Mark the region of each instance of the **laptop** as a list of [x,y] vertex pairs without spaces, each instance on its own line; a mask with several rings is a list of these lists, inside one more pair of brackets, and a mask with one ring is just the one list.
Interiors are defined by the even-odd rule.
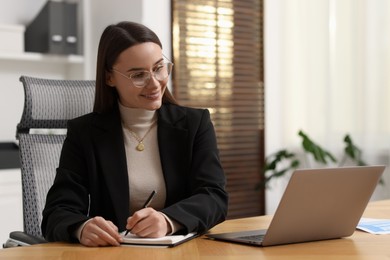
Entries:
[[225,233],[209,233],[205,235],[211,239],[260,246],[269,246],[323,240],[347,237],[353,234],[360,219],[384,171],[385,166],[360,166],[356,167],[327,168],[319,169],[300,169],[293,172],[288,184],[273,217],[268,229]]

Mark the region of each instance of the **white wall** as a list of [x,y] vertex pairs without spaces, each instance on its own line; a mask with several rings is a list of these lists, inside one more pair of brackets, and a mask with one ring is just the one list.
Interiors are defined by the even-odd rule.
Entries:
[[[266,154],[270,154],[280,149],[285,148],[302,154],[301,141],[297,134],[299,130],[303,130],[318,143],[340,158],[344,149],[343,137],[349,133],[354,142],[362,149],[364,160],[369,164],[382,164],[389,165],[390,155],[390,77],[388,72],[390,68],[390,1],[380,0],[265,0],[265,108],[266,114],[265,130]],[[267,213],[273,213],[287,182],[287,177],[271,182],[271,188],[267,190],[266,199]],[[387,185],[378,187],[372,199],[384,199],[390,197],[390,173],[388,168],[383,177]],[[313,166],[324,167],[322,164]],[[311,167],[309,164],[302,167]]]
[[16,24],[25,25],[29,23],[39,11],[43,6],[47,0],[11,0],[13,1],[5,0],[0,0],[1,9],[0,10],[0,24]]
[[88,61],[91,65],[88,70],[87,74],[87,78],[94,79],[95,75],[96,53],[97,53],[98,43],[102,32],[106,26],[123,21],[132,21],[142,23],[152,29],[159,37],[163,45],[164,51],[167,55],[170,55],[171,46],[170,31],[170,0],[161,0],[157,1],[153,0],[134,0],[130,1],[116,0],[107,1],[103,0],[91,0],[90,23],[87,28],[90,28],[89,35],[90,42],[87,43],[88,48],[86,54]]

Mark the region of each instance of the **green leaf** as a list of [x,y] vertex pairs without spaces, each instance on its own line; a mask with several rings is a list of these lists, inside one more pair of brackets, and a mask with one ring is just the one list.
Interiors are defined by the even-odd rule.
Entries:
[[320,146],[314,142],[301,130],[300,130],[298,134],[302,137],[302,146],[305,152],[309,153],[310,154],[314,157],[315,161],[319,162],[323,164],[327,164],[329,160],[335,163],[337,160],[330,152],[324,149]]
[[[257,188],[264,187],[266,187],[267,184],[271,179],[281,177],[285,175],[288,172],[299,166],[300,164],[299,160],[297,159],[295,154],[285,149],[283,149],[267,157],[266,156],[263,175],[264,173],[264,183],[257,185]],[[281,169],[278,166],[285,161],[287,166]]]
[[348,157],[358,165],[361,166],[368,165],[362,160],[361,155],[362,157],[362,152],[360,148],[355,145],[352,139],[349,135],[350,134],[346,134],[346,135],[344,138],[344,142],[346,146],[345,145],[344,151],[346,156]]

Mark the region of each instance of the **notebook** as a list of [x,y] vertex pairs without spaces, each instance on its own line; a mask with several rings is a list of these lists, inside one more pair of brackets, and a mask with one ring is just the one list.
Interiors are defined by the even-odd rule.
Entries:
[[189,233],[186,235],[171,235],[158,238],[145,238],[139,237],[131,233],[125,235],[125,232],[121,233],[123,240],[122,245],[133,245],[142,246],[163,247],[173,247],[183,243],[192,239],[198,236],[198,234],[196,233]]
[[326,168],[320,169],[300,169],[293,172],[285,191],[267,230],[257,230],[216,234],[210,233],[205,235],[211,239],[241,243],[259,246],[268,246],[304,242],[332,239],[346,237],[352,235],[383,173],[385,166],[361,166],[357,167]]

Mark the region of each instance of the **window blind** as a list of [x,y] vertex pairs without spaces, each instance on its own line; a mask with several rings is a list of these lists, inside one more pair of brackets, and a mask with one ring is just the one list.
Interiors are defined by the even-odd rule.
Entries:
[[227,179],[227,190],[229,194],[229,209],[228,218],[234,218],[258,215],[264,213],[264,191],[255,187],[262,179],[262,171],[264,159],[264,110],[263,65],[263,51],[262,0],[199,0],[195,1],[181,0],[172,0],[172,27],[173,59],[175,64],[173,74],[173,92],[180,104],[195,107],[208,108],[215,127],[221,160]]

